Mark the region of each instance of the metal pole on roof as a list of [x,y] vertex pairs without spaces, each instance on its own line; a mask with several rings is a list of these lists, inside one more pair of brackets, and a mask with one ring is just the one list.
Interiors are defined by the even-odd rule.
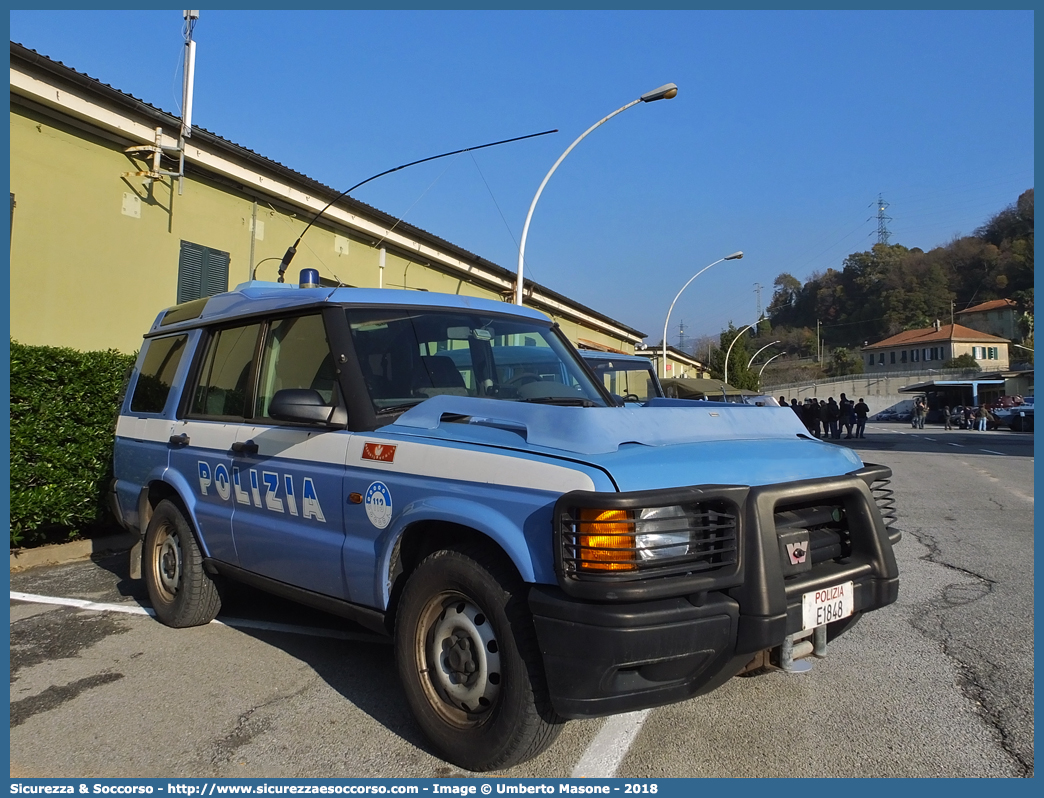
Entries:
[[590,133],[613,117],[632,107],[640,102],[647,103],[663,99],[671,99],[677,95],[678,90],[676,84],[668,83],[645,94],[613,112],[597,122],[580,135],[562,154],[544,177],[533,198],[526,217],[520,241],[515,290],[514,304],[522,306],[523,302],[523,283],[524,255],[529,226],[538,200],[549,179],[569,153]]
[[183,10],[183,16],[185,23],[185,48],[183,74],[182,123],[180,129],[178,148],[179,154],[178,194],[183,194],[183,189],[185,150],[185,140],[191,136],[192,126],[192,112],[194,81],[194,69],[196,44],[192,38],[193,29],[199,17],[199,10]]

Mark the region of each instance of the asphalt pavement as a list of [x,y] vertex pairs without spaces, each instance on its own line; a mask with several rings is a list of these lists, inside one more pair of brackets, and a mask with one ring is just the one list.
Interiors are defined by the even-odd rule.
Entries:
[[[677,776],[1033,776],[1033,435],[1005,432],[913,430],[908,424],[870,424],[866,440],[836,441],[856,449],[864,459],[891,467],[904,539],[896,549],[902,582],[898,603],[861,619],[808,673],[736,678],[708,695],[636,715],[568,723],[558,741],[540,757],[500,775],[546,777],[593,775],[659,778]],[[191,630],[169,630],[149,616],[143,583],[127,577],[125,554],[27,569],[12,576],[11,627],[11,776],[235,776],[438,777],[469,775],[433,755],[405,705],[388,642],[342,620],[240,587],[230,592],[217,623]],[[94,605],[44,604],[44,597]]]

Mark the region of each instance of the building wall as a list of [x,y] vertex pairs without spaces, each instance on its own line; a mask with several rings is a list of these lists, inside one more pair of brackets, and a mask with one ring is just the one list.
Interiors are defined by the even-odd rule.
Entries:
[[[230,253],[229,288],[248,280],[255,264],[258,279],[275,280],[280,258],[304,228],[310,215],[224,178],[189,169],[179,196],[175,180],[149,181],[122,173],[146,169],[146,162],[126,155],[123,146],[92,126],[18,101],[11,95],[11,192],[14,200],[11,241],[11,338],[26,344],[135,351],[159,311],[177,302],[178,264],[182,240]],[[334,224],[317,223],[306,235],[285,278],[292,283],[303,268],[317,268],[321,276],[355,286],[401,288],[500,299],[500,293],[415,260],[387,246],[382,274],[378,241]],[[562,330],[574,342],[581,337],[625,351],[633,351],[634,341],[561,317]]]
[[1015,311],[1010,308],[1001,308],[996,310],[963,314],[958,314],[959,323],[973,329],[983,332],[1012,340],[1021,340],[1017,328]]
[[[882,350],[863,350],[862,356],[865,370],[871,374],[874,370],[885,371],[922,371],[929,367],[940,368],[944,362],[965,354],[973,356],[984,371],[1005,370],[1009,368],[1008,346],[1006,342],[997,342],[981,343],[957,341],[944,341],[915,346],[908,345]],[[988,355],[984,357],[975,356],[975,348],[995,349],[996,358],[988,358],[989,351],[977,353]],[[925,358],[925,349],[932,350],[937,349],[937,356],[929,360]],[[918,352],[918,360],[912,360],[912,351]],[[880,363],[880,357],[883,353],[884,363]],[[873,355],[873,364],[867,359]],[[907,361],[902,361],[905,352]]]

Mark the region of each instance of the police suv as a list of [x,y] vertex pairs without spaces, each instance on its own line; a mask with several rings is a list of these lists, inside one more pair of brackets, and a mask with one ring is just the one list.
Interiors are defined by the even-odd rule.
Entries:
[[864,613],[896,601],[899,577],[891,545],[899,539],[887,468],[863,464],[851,449],[812,439],[791,410],[652,397],[641,403],[619,401],[589,370],[555,324],[536,311],[494,301],[407,291],[321,287],[307,269],[301,286],[256,282],[163,311],[149,330],[129,382],[117,425],[112,506],[124,526],[142,536],[132,555],[132,574],[144,577],[158,619],[174,628],[205,624],[220,612],[219,580],[237,580],[343,616],[393,638],[398,671],[412,711],[431,742],[449,761],[472,770],[501,769],[536,755],[552,742],[566,719],[607,715],[675,702],[712,690],[736,674],[804,669]]

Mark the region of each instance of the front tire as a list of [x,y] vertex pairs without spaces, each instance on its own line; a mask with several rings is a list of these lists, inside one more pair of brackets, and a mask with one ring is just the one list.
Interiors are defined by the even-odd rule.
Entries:
[[203,568],[201,555],[190,524],[180,506],[170,500],[162,500],[155,509],[146,532],[142,556],[144,574],[149,596],[158,619],[167,626],[181,628],[207,624],[217,616],[221,603],[216,584]]
[[426,558],[408,578],[396,615],[395,648],[398,671],[414,716],[431,742],[448,761],[474,772],[505,768],[536,756],[555,740],[564,722],[551,707],[540,654],[522,582],[511,564],[479,547],[465,549],[438,551]]

